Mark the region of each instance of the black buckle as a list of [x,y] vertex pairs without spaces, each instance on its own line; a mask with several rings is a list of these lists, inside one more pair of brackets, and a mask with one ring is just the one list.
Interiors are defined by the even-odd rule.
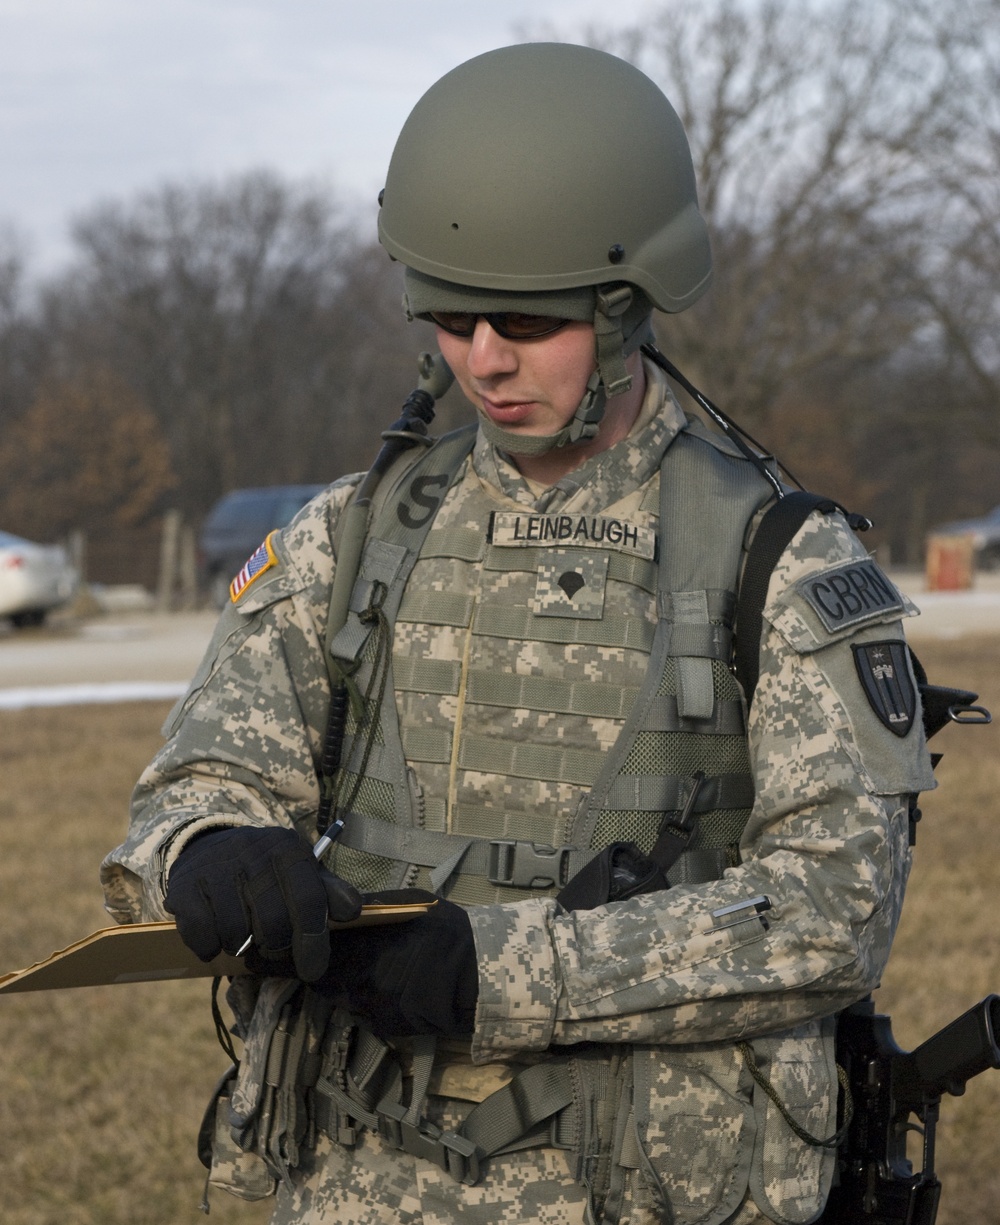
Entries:
[[566,879],[569,854],[576,848],[569,846],[555,847],[518,840],[491,840],[487,878],[491,884],[520,888],[546,888],[563,885]]

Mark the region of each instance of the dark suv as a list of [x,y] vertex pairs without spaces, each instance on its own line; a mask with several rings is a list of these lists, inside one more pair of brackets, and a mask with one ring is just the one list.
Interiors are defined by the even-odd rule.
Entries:
[[214,506],[204,522],[199,540],[199,566],[202,585],[218,608],[227,601],[230,581],[272,530],[286,525],[300,508],[326,487],[322,485],[283,485],[266,487],[239,489],[224,495]]

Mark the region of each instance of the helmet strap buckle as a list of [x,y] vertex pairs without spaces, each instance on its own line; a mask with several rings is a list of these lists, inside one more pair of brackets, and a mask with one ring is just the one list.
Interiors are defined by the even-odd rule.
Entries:
[[608,397],[613,397],[628,391],[632,384],[632,378],[625,367],[624,340],[622,328],[622,318],[633,301],[633,291],[627,284],[613,287],[600,287],[597,291],[594,321],[596,352],[599,373]]

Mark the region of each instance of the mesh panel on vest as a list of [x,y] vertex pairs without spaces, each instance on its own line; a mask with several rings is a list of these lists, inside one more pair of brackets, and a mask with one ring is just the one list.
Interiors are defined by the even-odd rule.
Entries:
[[[626,758],[622,773],[628,775],[692,775],[700,769],[709,777],[720,774],[750,774],[750,762],[746,737],[734,735],[708,735],[692,732],[641,732],[636,737]],[[647,853],[655,841],[664,813],[605,809],[598,816],[591,845],[593,849],[600,849],[615,841],[634,841]],[[691,849],[721,848],[738,844],[749,813],[748,808],[715,810],[698,815],[690,845]],[[715,701],[739,698],[738,686],[728,666],[720,660],[711,660]],[[675,694],[677,669],[674,658],[668,657],[665,661],[659,694]]]
[[[399,870],[395,861],[343,846],[335,843],[325,858],[330,871],[350,879],[360,891],[375,891],[389,887],[393,874]],[[372,817],[390,822],[394,822],[394,793],[391,784],[366,777],[361,783],[354,805],[355,809]],[[346,773],[342,785],[344,794],[348,794],[357,782],[357,775]]]

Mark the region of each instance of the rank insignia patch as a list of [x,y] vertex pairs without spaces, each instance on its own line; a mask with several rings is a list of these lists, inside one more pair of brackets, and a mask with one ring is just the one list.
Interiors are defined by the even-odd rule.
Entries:
[[916,712],[916,691],[909,671],[906,644],[897,640],[882,642],[853,645],[856,670],[870,705],[881,722],[898,737],[905,737],[912,727]]
[[270,568],[277,564],[278,560],[271,546],[272,532],[248,560],[230,584],[230,599],[234,604],[251,584]]
[[603,618],[609,560],[607,555],[598,553],[591,549],[546,549],[536,569],[536,583],[531,609],[535,616],[554,617],[569,617],[586,620],[599,620]]

